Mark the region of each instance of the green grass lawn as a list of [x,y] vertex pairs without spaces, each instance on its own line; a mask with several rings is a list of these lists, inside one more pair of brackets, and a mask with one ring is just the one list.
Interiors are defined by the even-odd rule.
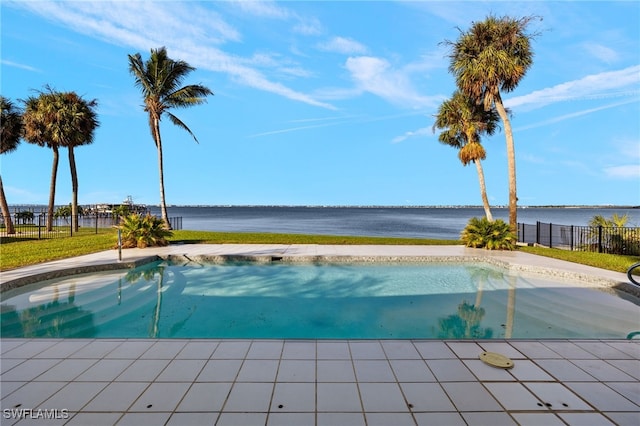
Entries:
[[618,255],[602,253],[587,252],[563,250],[559,249],[538,247],[519,247],[519,250],[530,253],[567,261],[614,271],[626,273],[627,269],[634,263],[640,262],[640,256]]
[[38,239],[19,237],[0,237],[0,271],[60,259],[98,252],[115,247],[117,240],[117,231],[110,229],[97,234],[81,234],[70,237],[64,237],[38,240]]
[[375,237],[335,236],[321,235],[286,234],[264,233],[243,233],[221,232],[193,231],[182,230],[180,231],[173,231],[173,236],[169,240],[173,242],[192,243],[205,243],[218,244],[225,243],[229,244],[233,243],[240,244],[313,244],[336,245],[363,245],[368,244],[391,245],[443,245],[460,244],[460,241],[426,239]]
[[[7,270],[54,260],[102,251],[115,248],[117,243],[117,231],[113,229],[105,229],[99,233],[81,234],[70,237],[37,240],[37,239],[6,237],[0,238],[0,271]],[[399,238],[357,237],[313,235],[215,232],[179,230],[173,232],[173,236],[169,239],[171,243],[212,244],[328,244],[344,245],[349,244],[356,245],[373,244],[388,245],[392,244],[405,245],[438,245],[459,244],[459,241]]]
[[[38,240],[21,238],[0,238],[0,271],[7,270],[38,263],[102,251],[115,248],[118,233],[113,229],[106,229],[97,234],[82,234],[71,237]],[[174,232],[170,239],[171,243],[204,243],[219,244],[223,243],[252,244],[303,244],[354,245],[374,244],[383,245],[443,245],[460,244],[460,241],[401,238],[336,236],[284,234],[214,232],[181,230]],[[640,257],[560,250],[535,247],[519,247],[518,249],[526,252],[625,273],[627,268],[634,263],[640,261]]]

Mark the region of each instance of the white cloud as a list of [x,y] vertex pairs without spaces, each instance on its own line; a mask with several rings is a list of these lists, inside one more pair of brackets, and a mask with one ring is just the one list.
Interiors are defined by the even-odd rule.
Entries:
[[323,33],[324,31],[323,27],[319,20],[312,18],[307,18],[303,19],[300,19],[298,23],[294,25],[293,30],[296,33],[303,35],[310,36],[319,35]]
[[322,117],[316,118],[307,118],[290,120],[289,122],[294,123],[298,123],[319,122],[323,122],[341,120],[356,118],[360,118],[362,117],[353,115],[345,116],[341,116],[343,115],[339,116]]
[[[255,68],[246,65],[247,60],[224,52],[218,46],[226,42],[240,40],[241,36],[233,27],[225,23],[218,14],[202,7],[194,2],[135,2],[29,2],[15,3],[19,7],[28,8],[32,12],[70,28],[77,32],[115,44],[127,46],[147,52],[150,46],[155,47],[165,46],[172,57],[185,60],[195,67],[228,74],[233,80],[241,84],[272,93],[294,100],[328,109],[336,109],[331,105],[320,101],[307,94],[297,91],[277,82],[272,81]],[[270,14],[275,17],[287,15],[277,11],[277,6],[270,3],[261,5],[249,5],[241,6],[253,13]],[[291,68],[288,75],[302,75],[301,71]]]
[[191,2],[164,3],[143,1],[125,2],[118,1],[114,2],[65,2],[61,4],[49,2],[35,2],[31,10],[50,19],[62,22],[73,27],[77,31],[99,36],[109,41],[109,36],[114,35],[117,41],[126,36],[132,37],[139,33],[142,37],[160,40],[172,38],[184,43],[190,40],[194,42],[219,45],[231,41],[241,41],[241,35],[234,27],[226,23],[218,13]]
[[262,18],[276,19],[281,20],[293,20],[296,22],[292,29],[294,33],[309,36],[318,35],[324,32],[323,26],[318,19],[311,17],[301,17],[290,9],[281,6],[274,1],[256,0],[237,0],[229,3],[238,8],[245,13]]
[[435,69],[446,69],[449,65],[449,61],[446,57],[446,51],[442,47],[432,52],[426,54],[422,54],[417,61],[411,62],[402,68],[408,73],[423,73]]
[[[446,22],[451,23],[451,29],[459,28],[465,31],[474,22],[483,20],[491,13],[501,16],[540,16],[547,17],[551,12],[545,2],[539,1],[522,1],[518,2],[514,1],[501,0],[497,2],[475,1],[422,1],[411,0],[399,2],[401,4],[415,9],[422,13],[426,13],[431,16],[436,17]],[[529,24],[533,33],[537,31],[537,20],[535,20]]]
[[637,97],[640,92],[640,64],[620,70],[601,73],[587,76],[581,79],[567,82],[548,88],[538,90],[526,95],[505,99],[505,106],[512,108],[523,106],[536,108],[560,101],[592,99],[619,96],[632,96]]
[[400,3],[410,7],[415,8],[422,12],[425,12],[439,18],[456,26],[463,28],[469,25],[469,23],[486,13],[486,6],[480,2],[468,1],[461,5],[459,2],[431,1],[406,1]]
[[431,128],[429,127],[425,127],[414,131],[408,131],[403,134],[404,135],[394,137],[391,142],[395,144],[395,143],[399,143],[404,141],[410,138],[424,136],[426,136],[433,133]]
[[245,12],[260,17],[280,19],[287,19],[291,16],[291,12],[289,10],[278,5],[274,1],[260,0],[238,0],[231,3]]
[[591,55],[603,62],[608,63],[614,62],[620,58],[617,52],[610,48],[596,43],[584,43],[583,46],[586,51]]
[[314,92],[314,96],[316,99],[329,100],[339,100],[353,98],[359,96],[364,92],[359,88],[352,87],[348,88],[330,87],[326,87],[317,90]]
[[[404,113],[369,117],[371,116],[355,115],[344,115],[332,117],[316,118],[296,120],[289,121],[292,123],[299,123],[304,125],[264,132],[257,134],[251,135],[248,137],[256,137],[290,132],[332,126],[343,125],[356,126],[379,121],[391,120],[411,115],[415,115],[415,111],[410,113]],[[304,124],[306,123],[314,123],[312,124]]]
[[13,67],[26,70],[28,71],[37,72],[41,73],[42,71],[34,67],[24,64],[22,64],[6,60],[2,60],[1,63],[7,66]]
[[435,101],[435,97],[428,97],[420,95],[413,86],[410,80],[409,75],[406,71],[393,69],[388,61],[381,58],[369,56],[361,56],[357,57],[349,57],[345,65],[357,87],[362,91],[371,93],[384,99],[394,104],[416,108],[433,105]]
[[319,122],[316,124],[311,124],[299,126],[292,127],[270,131],[254,134],[249,136],[250,138],[259,137],[277,134],[287,133],[297,131],[319,128],[337,126],[335,125],[349,124],[353,122],[349,117],[329,117],[331,118],[319,119],[313,119],[294,121],[295,122]]
[[629,141],[621,142],[617,144],[618,149],[622,155],[623,155],[627,158],[640,160],[640,141],[636,140],[637,141]]
[[537,164],[544,164],[548,162],[545,158],[529,153],[520,153],[518,156],[519,160],[522,160],[530,163]]
[[634,164],[632,165],[628,165],[612,166],[604,168],[603,171],[607,177],[621,179],[640,179],[640,164]]
[[299,66],[297,63],[282,57],[276,53],[257,53],[247,59],[241,59],[242,63],[259,67],[271,69],[282,75],[297,77],[309,77],[313,75],[312,72]]
[[339,37],[334,37],[331,39],[323,43],[318,43],[318,48],[325,51],[334,52],[344,54],[364,54],[368,50],[366,46],[354,40],[349,38]]
[[540,122],[535,123],[517,128],[516,130],[519,131],[540,127],[570,119],[593,113],[599,111],[631,103],[639,102],[635,99],[632,99],[623,101],[605,105],[598,107],[574,112],[560,116],[557,116],[551,119]]

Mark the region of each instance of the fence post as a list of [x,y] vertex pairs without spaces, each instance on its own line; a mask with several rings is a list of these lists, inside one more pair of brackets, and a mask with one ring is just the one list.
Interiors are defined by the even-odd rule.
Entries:
[[602,253],[602,229],[604,228],[600,225],[599,227],[598,225],[598,253]]
[[74,216],[72,213],[70,216],[70,226],[69,230],[70,232],[70,236],[73,236],[73,230]]
[[122,261],[122,235],[121,230],[119,227],[117,231],[118,239],[118,261]]
[[571,235],[570,240],[570,250],[573,251],[574,245],[574,225],[571,225],[570,228]]
[[[520,224],[519,224],[519,228],[518,237],[519,241],[523,242],[524,244],[525,240],[525,233],[524,229],[525,229],[524,223]],[[522,230],[520,232],[520,225],[521,225]]]
[[98,234],[98,214],[96,210],[95,215],[95,233]]
[[38,239],[41,239],[41,222],[42,214],[38,215]]
[[536,224],[536,244],[540,244],[540,221],[537,221]]
[[553,227],[552,223],[549,223],[549,247],[551,248],[553,247],[552,243],[552,239]]

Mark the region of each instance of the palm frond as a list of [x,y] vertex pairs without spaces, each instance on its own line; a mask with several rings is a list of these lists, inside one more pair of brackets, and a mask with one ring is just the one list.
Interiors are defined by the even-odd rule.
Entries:
[[451,49],[449,71],[455,76],[457,85],[465,92],[488,109],[495,99],[500,90],[507,92],[514,90],[533,62],[533,55],[530,41],[535,35],[526,32],[528,24],[537,17],[531,16],[518,19],[490,15],[483,21],[475,22],[467,32],[462,32],[457,41],[446,43]]
[[175,125],[182,128],[188,132],[194,139],[198,144],[199,142],[196,137],[190,129],[177,117],[168,111],[166,114],[167,114],[171,122]]
[[480,144],[480,135],[485,134],[492,135],[497,127],[499,117],[494,108],[486,112],[483,107],[478,105],[468,96],[457,90],[450,99],[444,101],[439,108],[433,129],[443,129],[438,138],[440,142],[451,146],[460,150],[458,156],[464,166],[473,161],[483,159],[487,156],[484,149]]
[[8,99],[0,95],[1,118],[0,116],[0,154],[14,151],[17,147],[20,141],[21,136],[23,132],[23,121],[21,111]]
[[141,89],[145,104],[145,110],[149,115],[149,123],[152,135],[154,135],[154,124],[162,119],[162,115],[166,112],[171,122],[187,131],[197,142],[197,138],[183,122],[167,110],[171,108],[185,108],[206,102],[206,96],[214,93],[204,85],[190,85],[182,86],[183,81],[189,73],[196,69],[186,62],[169,58],[165,46],[155,49],[151,49],[150,56],[145,63],[139,53],[129,55],[130,71],[134,78],[137,86]]
[[166,96],[166,103],[172,107],[176,107],[183,108],[204,103],[206,103],[206,96],[213,95],[213,92],[207,87],[200,85],[189,85],[180,88]]

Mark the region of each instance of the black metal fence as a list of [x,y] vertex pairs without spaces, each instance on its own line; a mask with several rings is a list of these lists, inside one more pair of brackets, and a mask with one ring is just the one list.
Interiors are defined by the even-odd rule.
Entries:
[[170,224],[172,230],[182,230],[182,217],[169,217],[168,220]]
[[565,225],[538,222],[534,224],[518,223],[518,241],[522,243],[537,244],[548,247],[570,250],[617,254],[640,255],[640,227],[595,227],[587,226]]
[[[46,213],[37,213],[25,214],[25,212],[19,212],[11,215],[14,230],[13,234],[8,232],[3,215],[0,215],[0,237],[43,239],[66,237],[82,234],[96,234],[101,230],[114,227],[118,225],[120,221],[120,217],[109,214],[95,214],[61,217],[54,217],[49,227]],[[182,217],[170,217],[168,219],[172,229],[177,230],[182,229]],[[76,232],[75,221],[77,221],[77,230]]]

